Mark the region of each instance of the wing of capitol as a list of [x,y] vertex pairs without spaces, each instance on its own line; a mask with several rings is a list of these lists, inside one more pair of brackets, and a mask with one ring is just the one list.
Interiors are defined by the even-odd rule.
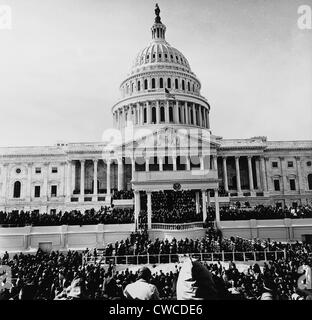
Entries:
[[[215,223],[229,235],[240,234],[248,238],[264,234],[280,240],[299,239],[312,228],[312,219],[303,219],[296,224],[290,219],[273,220],[265,226],[256,220],[243,221],[235,226],[233,222],[220,220],[220,207],[247,203],[252,207],[258,205],[286,206],[294,208],[312,204],[312,141],[270,141],[265,137],[260,136],[243,139],[224,139],[213,134],[210,122],[211,107],[207,99],[201,95],[201,83],[193,72],[187,59],[181,52],[169,44],[166,39],[166,28],[158,14],[151,29],[152,42],[137,54],[130,72],[120,85],[121,98],[111,109],[115,129],[105,130],[102,142],[82,143],[59,143],[54,146],[32,147],[14,147],[0,148],[0,212],[31,211],[52,214],[61,211],[97,209],[114,204],[115,208],[133,208],[134,223],[124,226],[118,225],[111,233],[125,238],[138,227],[140,210],[147,210],[147,228],[153,237],[169,235],[196,237],[204,230],[203,223],[207,218],[207,208],[213,207],[215,211]],[[189,191],[193,198],[196,212],[201,214],[201,220],[188,224],[174,224],[170,227],[165,223],[153,223],[153,196],[161,191],[177,192]],[[3,248],[10,248],[10,242],[2,228],[0,239]],[[17,249],[28,248],[33,245],[23,239]],[[132,195],[119,200],[117,195],[127,191]],[[58,244],[53,244],[53,248],[64,247],[64,239]],[[47,236],[38,241],[47,241]],[[95,233],[100,231],[95,227]]]

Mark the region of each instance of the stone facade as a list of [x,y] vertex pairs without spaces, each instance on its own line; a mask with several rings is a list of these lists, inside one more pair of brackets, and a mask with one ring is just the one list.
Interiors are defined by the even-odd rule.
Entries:
[[[69,143],[46,147],[10,148],[0,148],[0,210],[38,210],[42,212],[98,207],[111,203],[112,190],[135,189],[136,214],[139,209],[139,191],[147,191],[147,206],[150,210],[150,193],[156,190],[172,189],[173,183],[179,183],[182,189],[193,189],[201,192],[202,206],[210,202],[210,191],[214,190],[215,203],[234,201],[248,201],[252,204],[275,204],[290,205],[312,203],[312,141],[269,141],[264,137],[256,137],[248,139],[223,139],[212,134],[209,121],[210,105],[200,93],[201,85],[184,55],[167,43],[165,39],[166,28],[160,21],[152,25],[152,41],[149,46],[139,52],[130,73],[120,86],[121,98],[112,108],[115,137],[119,131],[122,140],[112,148],[108,148],[108,142],[94,143]],[[129,128],[134,135],[129,138],[127,133]],[[151,138],[153,142],[146,143]]]

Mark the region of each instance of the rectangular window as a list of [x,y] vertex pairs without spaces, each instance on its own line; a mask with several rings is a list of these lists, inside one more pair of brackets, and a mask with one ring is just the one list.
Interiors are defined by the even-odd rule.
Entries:
[[272,168],[277,168],[278,166],[278,162],[274,162],[276,161],[272,162]]
[[52,167],[52,173],[57,173],[58,172],[58,168],[56,167]]
[[41,173],[41,168],[37,167],[35,169],[35,173],[38,173],[36,174]]
[[274,190],[276,191],[280,191],[280,181],[278,180],[274,180]]
[[51,197],[56,197],[57,195],[57,186],[56,185],[52,185],[51,188]]
[[288,161],[288,167],[291,168],[293,167],[293,161]]
[[35,190],[34,194],[35,198],[39,198],[40,196],[40,186],[35,186]]
[[296,190],[296,186],[295,179],[291,179],[289,180],[290,184],[290,190]]

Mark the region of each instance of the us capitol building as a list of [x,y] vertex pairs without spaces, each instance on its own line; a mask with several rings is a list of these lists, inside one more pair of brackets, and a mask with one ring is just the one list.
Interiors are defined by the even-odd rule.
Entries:
[[0,211],[24,210],[38,210],[42,212],[77,209],[97,208],[111,204],[114,190],[134,190],[133,202],[136,219],[145,200],[148,214],[148,224],[151,228],[151,216],[152,210],[151,193],[160,190],[195,190],[197,209],[202,208],[205,220],[207,204],[214,205],[219,219],[218,210],[220,203],[247,202],[252,205],[261,204],[277,204],[291,206],[312,203],[312,141],[268,141],[266,137],[254,137],[246,139],[226,139],[213,135],[209,119],[211,107],[206,98],[201,95],[201,83],[191,69],[188,61],[184,55],[165,40],[166,26],[162,23],[157,5],[155,21],[151,29],[152,40],[149,45],[139,52],[135,58],[130,74],[120,84],[121,99],[111,108],[113,118],[114,130],[108,130],[101,143],[71,143],[45,147],[14,147],[0,148]]

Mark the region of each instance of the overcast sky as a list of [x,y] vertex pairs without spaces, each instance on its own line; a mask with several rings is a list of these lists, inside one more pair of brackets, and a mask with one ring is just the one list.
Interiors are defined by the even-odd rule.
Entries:
[[[136,53],[150,43],[151,37],[150,29],[153,23],[155,1],[148,0],[26,0],[0,0],[0,5],[10,5],[12,12],[12,30],[0,30],[0,146],[52,145],[59,141],[74,142],[101,141],[102,132],[112,126],[111,106],[120,98],[119,86],[129,71]],[[166,40],[185,55],[202,84],[202,95],[207,98],[211,106],[210,121],[213,133],[228,138],[247,138],[260,135],[272,140],[312,139],[312,30],[300,30],[297,26],[298,6],[304,4],[312,5],[312,0],[158,0],[162,21],[167,27]]]

